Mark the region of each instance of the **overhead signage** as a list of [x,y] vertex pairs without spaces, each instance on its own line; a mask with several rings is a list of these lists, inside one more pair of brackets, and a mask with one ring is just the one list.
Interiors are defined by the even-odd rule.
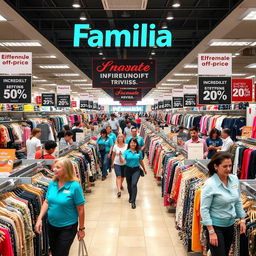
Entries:
[[88,100],[89,98],[89,94],[87,93],[80,93],[79,97],[81,101],[82,100]]
[[0,76],[0,103],[11,103],[9,104],[16,103],[31,103],[31,93],[32,89],[31,76]]
[[164,109],[164,102],[163,101],[159,101],[158,104],[158,109]]
[[74,101],[74,100],[70,103],[72,104],[72,108],[76,108],[77,106],[77,101]]
[[30,52],[1,52],[0,55],[0,74],[32,74],[32,53]]
[[94,102],[93,103],[93,109],[96,110],[97,110],[98,106],[97,107],[98,104]]
[[200,77],[198,78],[199,88],[199,104],[205,105],[214,104],[231,104],[231,77]]
[[149,24],[144,23],[140,24],[133,24],[133,30],[116,30],[118,29],[110,30],[104,30],[104,31],[93,29],[91,28],[90,24],[75,24],[74,28],[73,47],[80,47],[81,39],[85,40],[89,47],[155,47],[153,46],[162,47],[172,47],[172,35],[171,31],[165,29],[157,30],[157,26],[154,24]]
[[43,93],[42,96],[42,106],[55,106],[55,94],[51,93]]
[[89,101],[89,109],[93,109],[93,101]]
[[62,95],[66,95],[70,94],[70,86],[62,85],[58,85],[57,88],[57,94]]
[[172,99],[173,103],[173,108],[183,108],[183,97],[173,97],[173,101]]
[[232,54],[228,53],[207,53],[203,54],[198,54],[198,75],[208,75],[231,76],[232,74]]
[[123,101],[130,101],[141,100],[142,98],[142,90],[140,89],[115,89],[113,90],[114,96],[114,100],[118,101],[122,100]]
[[57,95],[57,107],[70,107],[70,102],[71,104],[70,99],[70,95]]
[[252,79],[232,79],[232,102],[249,102],[253,100],[253,83]]
[[137,102],[121,102],[121,105],[124,106],[136,106]]
[[14,149],[0,149],[0,177],[7,177],[12,173],[14,160],[15,158],[15,154],[16,150]]
[[184,94],[184,107],[193,107],[197,106],[197,94]]
[[80,109],[88,109],[89,107],[89,101],[87,100],[80,100]]
[[126,88],[154,88],[156,85],[156,66],[154,60],[144,59],[114,59],[116,60],[109,59],[105,60],[99,59],[93,59],[92,86],[95,88],[115,89]]
[[163,101],[164,105],[164,109],[172,108],[172,101],[170,100],[165,100]]
[[183,88],[183,93],[186,94],[197,94],[198,92],[198,86],[196,85],[184,85]]

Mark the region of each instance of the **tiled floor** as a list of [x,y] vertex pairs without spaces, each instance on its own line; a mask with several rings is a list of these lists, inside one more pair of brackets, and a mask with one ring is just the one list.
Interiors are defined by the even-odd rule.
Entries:
[[[128,202],[128,196],[126,186],[121,198],[119,200],[116,196],[115,175],[113,171],[104,182],[98,180],[91,194],[87,195],[86,214],[86,244],[89,252],[89,256],[182,256],[186,254],[174,227],[174,218],[172,214],[168,213],[165,207],[163,207],[163,200],[160,195],[160,187],[156,183],[150,170],[146,177],[140,178],[138,188],[137,208],[133,210]],[[77,256],[78,246],[78,242],[76,238],[70,252],[70,256]]]

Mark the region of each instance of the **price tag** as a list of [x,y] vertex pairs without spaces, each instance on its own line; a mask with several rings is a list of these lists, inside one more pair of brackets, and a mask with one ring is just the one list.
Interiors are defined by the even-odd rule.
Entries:
[[173,108],[183,108],[183,97],[173,97]]
[[62,108],[66,107],[70,107],[70,95],[57,95],[57,107],[64,107]]
[[55,94],[49,93],[43,93],[42,96],[42,106],[55,106]]
[[199,88],[199,104],[205,105],[214,104],[231,104],[231,77],[200,77],[198,78]]
[[197,95],[195,94],[185,94],[184,97],[184,107],[193,107],[197,105]]
[[253,92],[252,87],[253,83],[252,79],[232,79],[232,101],[235,102],[248,102],[252,101],[252,96]]
[[31,80],[31,76],[0,76],[0,103],[11,103],[9,104],[16,103],[31,103],[31,86],[32,88]]
[[80,100],[80,109],[87,109],[90,107],[88,105],[89,101],[87,100]]

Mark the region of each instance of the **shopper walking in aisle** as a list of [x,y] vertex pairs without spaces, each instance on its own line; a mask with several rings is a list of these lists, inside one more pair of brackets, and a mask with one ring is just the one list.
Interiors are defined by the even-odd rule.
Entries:
[[132,140],[130,139],[136,139],[139,145],[141,151],[143,152],[145,146],[143,145],[145,145],[144,140],[141,136],[137,135],[138,131],[136,127],[132,127],[131,131],[132,135],[132,136],[127,138],[126,140],[126,144],[130,144],[128,143]]
[[226,152],[217,152],[212,158],[208,166],[210,177],[205,183],[202,189],[200,213],[201,213],[202,223],[207,233],[207,240],[212,256],[228,256],[233,239],[235,218],[240,218],[240,233],[245,233],[246,229],[245,220],[246,213],[244,212],[240,196],[239,181],[237,176],[230,174],[232,169],[232,164],[231,155]]
[[71,130],[69,126],[70,125],[64,125],[63,128],[64,129],[60,131],[57,136],[60,142],[61,139],[62,137],[63,139],[66,132]]
[[115,133],[116,137],[118,135],[119,129],[119,123],[117,119],[116,121],[115,114],[111,114],[111,118],[108,122],[108,125],[110,125],[112,129],[113,133]]
[[202,143],[203,145],[204,158],[206,158],[206,157],[208,153],[208,148],[204,139],[200,138],[199,139],[198,132],[199,132],[197,127],[192,127],[193,128],[190,128],[189,132],[191,137],[192,138],[185,143],[185,148],[188,152],[188,148],[190,144],[197,143]]
[[80,127],[82,127],[81,122],[77,121],[74,125],[75,125],[72,129],[73,137],[73,141],[76,142],[76,134],[78,133],[83,134],[84,132],[84,130]]
[[[109,124],[106,128],[108,138],[109,136],[113,141],[115,145],[117,138],[117,136],[115,135],[116,134],[112,132],[112,129],[110,125]],[[111,165],[112,167],[112,152],[109,159],[108,168],[109,172],[113,171],[112,170]]]
[[111,168],[114,168],[116,175],[116,183],[118,192],[116,196],[121,197],[121,191],[123,188],[123,183],[125,175],[125,161],[123,164],[120,160],[120,156],[122,156],[122,155],[127,148],[127,144],[125,144],[125,138],[123,134],[119,134],[117,137],[117,141],[113,148],[112,159],[112,164]]
[[230,136],[231,134],[231,130],[227,128],[226,128],[222,130],[221,133],[222,140],[223,144],[221,148],[220,147],[220,151],[228,151],[230,148],[234,143]]
[[136,139],[132,138],[129,142],[127,149],[128,150],[125,150],[123,154],[119,154],[121,164],[126,162],[125,173],[129,195],[129,203],[131,203],[132,209],[136,209],[137,184],[141,174],[140,171],[140,165],[143,169],[143,171],[146,175],[147,173],[144,165],[142,152],[141,152],[138,141]]
[[208,147],[208,153],[207,158],[210,159],[212,158],[215,153],[216,153],[218,149],[220,149],[223,143],[221,138],[220,137],[220,131],[215,128],[213,128],[210,132],[209,136],[206,140],[206,143]]
[[39,139],[41,135],[41,129],[39,128],[33,128],[30,138],[26,141],[26,145],[27,159],[35,159],[35,155],[37,151],[41,150],[42,147],[41,142]]
[[[61,158],[56,160],[54,166],[54,177],[49,185],[45,200],[42,206],[41,211],[35,226],[35,231],[40,234],[42,233],[42,220],[46,213],[48,217],[48,233],[51,252],[53,256],[68,256],[70,248],[77,233],[79,241],[85,237],[85,215],[84,210],[85,198],[80,184],[78,183],[72,163],[68,158]],[[79,225],[77,224],[79,219]]]
[[120,127],[122,131],[123,135],[124,134],[124,130],[126,127],[126,126],[128,119],[128,114],[127,116],[126,114],[124,119],[120,121]]
[[72,145],[73,143],[73,133],[70,131],[68,131],[64,134],[64,138],[61,138],[59,145],[59,150],[61,150]]
[[35,159],[55,159],[55,156],[51,154],[55,153],[54,152],[57,146],[57,143],[54,141],[50,141],[52,140],[48,141],[44,144],[44,149],[42,150],[37,151],[35,155]]
[[132,126],[131,121],[127,121],[127,123],[123,133],[124,134],[126,138],[128,138],[132,136],[132,130],[131,132]]
[[139,128],[140,130],[141,122],[142,121],[139,114],[138,116],[135,121],[136,121],[137,126],[138,130]]
[[109,167],[109,162],[114,144],[113,140],[107,134],[107,133],[106,129],[102,129],[99,138],[98,137],[97,142],[99,149],[100,159],[101,163],[102,181],[103,181],[106,179],[108,167]]

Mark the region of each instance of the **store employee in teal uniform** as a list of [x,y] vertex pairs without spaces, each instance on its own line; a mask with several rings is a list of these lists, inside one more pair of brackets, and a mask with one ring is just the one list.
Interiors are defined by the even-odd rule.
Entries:
[[85,198],[80,184],[78,183],[72,163],[68,158],[59,158],[54,165],[54,177],[49,185],[45,200],[42,206],[41,211],[36,223],[35,230],[37,233],[41,234],[42,230],[42,219],[47,212],[48,218],[48,230],[50,249],[53,256],[68,256],[70,248],[77,233],[79,241],[83,239],[85,235],[85,215],[84,210]]
[[130,144],[129,143],[132,138],[136,139],[140,147],[140,150],[143,152],[145,146],[143,145],[145,145],[144,141],[142,137],[137,135],[137,128],[135,127],[134,126],[131,130],[132,136],[126,139],[126,144]]
[[140,148],[137,140],[133,138],[129,141],[129,142],[127,150],[126,149],[122,155],[121,152],[119,156],[120,158],[120,162],[123,163],[126,161],[125,173],[129,195],[129,201],[132,205],[132,209],[136,208],[137,185],[137,184],[141,174],[140,173],[140,166],[141,166],[145,174],[147,173],[144,165],[142,151],[141,153]]

